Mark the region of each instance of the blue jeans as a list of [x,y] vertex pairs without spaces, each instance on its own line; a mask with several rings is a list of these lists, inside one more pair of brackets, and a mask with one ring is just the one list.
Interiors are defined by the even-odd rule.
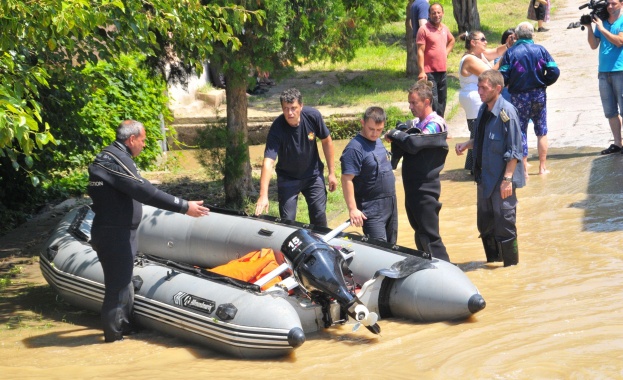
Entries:
[[602,105],[604,111],[605,117],[609,119],[618,115],[619,114],[623,115],[623,71],[618,71],[614,72],[598,72],[599,85],[599,89]]
[[309,215],[310,223],[317,226],[327,227],[326,209],[327,193],[323,174],[317,176],[301,180],[289,179],[282,179],[278,178],[278,191],[279,211],[281,219],[296,220],[298,197],[299,193],[303,194],[307,203]]

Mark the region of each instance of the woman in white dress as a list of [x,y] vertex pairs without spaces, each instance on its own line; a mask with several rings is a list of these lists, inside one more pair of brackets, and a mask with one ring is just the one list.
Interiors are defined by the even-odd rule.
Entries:
[[[487,41],[485,35],[480,31],[473,31],[462,34],[459,38],[465,41],[465,47],[466,51],[459,64],[459,79],[460,83],[459,100],[460,104],[465,111],[469,132],[470,130],[470,138],[474,138],[474,123],[482,102],[478,93],[478,76],[483,72],[494,67],[493,60],[503,54],[515,42],[512,36],[506,39],[506,43],[501,45],[496,48],[487,49]],[[472,171],[473,160],[471,148],[466,157],[465,169]]]

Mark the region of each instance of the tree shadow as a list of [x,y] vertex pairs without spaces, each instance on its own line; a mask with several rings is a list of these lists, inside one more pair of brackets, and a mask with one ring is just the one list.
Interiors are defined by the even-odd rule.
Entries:
[[[378,94],[381,99],[385,93],[385,98],[406,103],[408,89],[418,78],[407,77],[404,70],[376,69],[355,71],[351,70],[324,70],[320,69],[295,72],[273,87],[265,95],[249,98],[249,108],[269,112],[281,113],[281,108],[279,98],[280,93],[287,88],[294,87],[300,90],[303,95],[304,104],[310,106],[326,106],[347,108],[361,105],[361,99],[369,97],[370,93]],[[448,75],[448,81],[447,85],[449,90],[458,90],[460,86],[458,78],[453,75]]]
[[0,323],[8,329],[29,328],[45,328],[52,321],[74,324],[91,328],[99,328],[99,314],[75,307],[63,302],[49,285],[34,285],[20,281],[4,290],[0,305]]
[[598,232],[611,232],[623,230],[623,214],[621,211],[621,205],[623,201],[623,173],[620,169],[623,162],[623,156],[617,155],[602,156],[592,160],[590,167],[586,199],[570,204],[569,207],[584,209],[583,228],[584,231]]

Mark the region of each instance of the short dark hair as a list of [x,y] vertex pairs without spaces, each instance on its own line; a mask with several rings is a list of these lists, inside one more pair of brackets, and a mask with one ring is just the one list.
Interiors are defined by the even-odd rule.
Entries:
[[383,108],[376,106],[372,106],[368,108],[367,108],[363,116],[363,118],[364,122],[370,119],[374,120],[374,122],[378,124],[384,122],[388,119],[387,118],[386,114]]
[[501,37],[501,44],[506,44],[507,42],[508,37],[516,33],[514,28],[510,28],[505,31],[504,32]]
[[408,89],[409,94],[413,94],[413,93],[417,94],[419,98],[423,100],[428,99],[432,105],[433,100],[432,83],[427,80],[421,80],[416,82],[411,86],[409,90]]
[[441,7],[442,11],[444,11],[443,5],[441,3],[437,2],[434,2],[429,5],[429,16],[431,11],[431,10],[434,5],[439,5],[437,6]]
[[120,142],[124,142],[132,136],[139,136],[141,132],[144,128],[143,124],[137,121],[133,120],[125,120],[118,125],[116,132],[116,140]]
[[303,100],[302,95],[298,89],[294,88],[290,88],[283,91],[280,96],[280,100],[281,104],[287,103],[290,104],[294,103],[297,99],[299,104],[303,104],[302,102]]
[[502,75],[499,71],[493,69],[489,69],[480,74],[481,75],[477,78],[479,83],[486,80],[493,86],[495,86],[499,85],[504,88],[504,79]]

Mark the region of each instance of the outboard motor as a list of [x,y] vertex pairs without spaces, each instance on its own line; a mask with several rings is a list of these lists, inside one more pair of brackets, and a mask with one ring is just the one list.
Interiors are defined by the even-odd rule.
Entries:
[[376,334],[380,333],[380,328],[376,322],[379,318],[375,313],[371,313],[349,289],[343,273],[350,273],[346,262],[338,251],[321,238],[301,228],[288,236],[281,247],[281,251],[291,264],[296,279],[305,291],[316,298],[321,295],[325,295],[336,300],[349,316],[365,326],[369,330]]

